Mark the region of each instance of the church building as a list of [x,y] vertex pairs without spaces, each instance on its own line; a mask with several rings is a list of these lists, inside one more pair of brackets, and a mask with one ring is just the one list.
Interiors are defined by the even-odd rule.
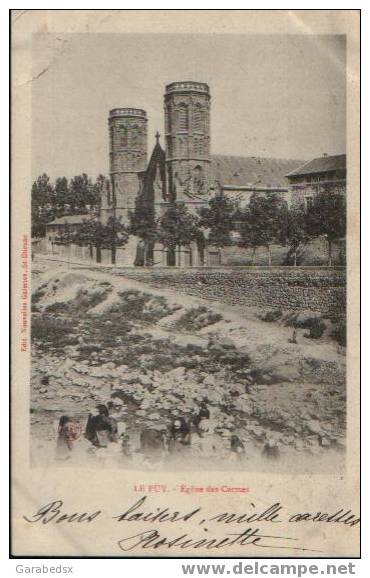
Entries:
[[[160,142],[160,136],[157,131],[155,145],[148,163],[147,158],[147,115],[144,110],[133,108],[118,108],[111,110],[109,115],[110,175],[102,200],[101,209],[101,219],[103,223],[111,216],[121,217],[124,223],[129,223],[129,212],[134,210],[137,197],[143,199],[154,219],[158,219],[165,211],[171,201],[183,202],[192,212],[206,205],[213,195],[221,191],[245,206],[254,192],[275,192],[285,197],[289,202],[290,194],[289,181],[286,176],[302,165],[302,161],[249,157],[237,157],[211,154],[210,114],[211,110],[211,98],[209,86],[205,82],[174,82],[166,86],[164,97],[164,149]],[[179,248],[175,264],[180,266],[220,265],[219,250],[210,248],[200,257],[196,247]],[[132,266],[137,258],[138,238],[131,237],[116,263]],[[163,247],[155,246],[153,265],[169,266],[168,255]]]

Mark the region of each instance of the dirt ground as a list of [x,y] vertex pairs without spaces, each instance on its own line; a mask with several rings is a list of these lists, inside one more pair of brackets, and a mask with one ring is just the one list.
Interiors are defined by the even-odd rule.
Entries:
[[[124,456],[119,442],[105,449],[96,449],[81,436],[64,466],[73,467],[126,467],[142,469],[196,469],[231,470],[309,472],[339,472],[344,465],[346,408],[345,349],[331,338],[331,320],[325,320],[326,330],[318,339],[309,338],[307,329],[291,326],[292,312],[286,312],[274,321],[263,321],[268,311],[236,307],[189,296],[170,289],[162,291],[114,274],[39,258],[33,262],[32,335],[31,453],[34,466],[55,463],[56,430],[60,415],[68,415],[78,420],[84,428],[89,413],[95,413],[97,403],[114,402],[113,413],[119,424],[119,431],[128,433],[130,440],[130,456]],[[192,436],[192,445],[178,449],[176,454],[153,458],[140,452],[139,435],[144,428],[168,426],[177,414],[190,420],[201,400],[205,400],[211,413],[202,436]],[[238,455],[230,449],[231,435],[237,435],[245,451]],[[263,453],[266,444],[278,448],[278,457],[270,460]],[[311,319],[310,312],[299,312],[300,319]]]

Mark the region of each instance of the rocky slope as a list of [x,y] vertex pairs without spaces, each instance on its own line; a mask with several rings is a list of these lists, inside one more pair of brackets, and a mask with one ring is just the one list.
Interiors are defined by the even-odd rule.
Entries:
[[[287,326],[286,315],[274,322],[261,321],[261,312],[245,309],[244,313],[196,298],[150,288],[141,283],[104,273],[79,269],[67,270],[61,265],[49,269],[39,263],[34,273],[32,309],[33,365],[32,370],[31,421],[34,463],[39,463],[52,455],[56,422],[63,413],[84,421],[98,403],[114,402],[114,410],[121,429],[129,432],[133,449],[132,467],[143,467],[136,450],[140,431],[145,427],[154,427],[170,423],[176,413],[188,418],[205,398],[210,409],[213,440],[211,449],[188,448],[178,461],[184,469],[202,467],[206,458],[210,468],[230,469],[230,435],[235,434],[245,443],[246,455],[236,466],[243,468],[274,468],[317,471],[337,469],[343,460],[345,432],[345,358],[343,349],[326,334],[316,340],[307,338],[305,329],[296,329],[296,343],[292,343],[292,328]],[[280,461],[271,465],[260,456],[267,439],[279,446]],[[82,441],[80,456],[92,450]]]

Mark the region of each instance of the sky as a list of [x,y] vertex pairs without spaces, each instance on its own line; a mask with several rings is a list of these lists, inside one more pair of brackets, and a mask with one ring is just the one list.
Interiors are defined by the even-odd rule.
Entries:
[[107,121],[109,110],[118,107],[144,108],[148,115],[148,155],[155,144],[154,134],[158,130],[163,135],[163,97],[165,85],[175,81],[191,80],[209,83],[211,95],[211,153],[217,154],[297,159],[306,160],[324,154],[338,154],[346,152],[346,99],[345,36],[292,35],[176,34],[105,34],[79,33],[54,35],[41,33],[34,36],[33,45],[32,118],[32,171],[34,179],[44,171],[53,178],[60,176],[72,177],[83,172],[94,178],[98,173],[109,173],[108,125]]

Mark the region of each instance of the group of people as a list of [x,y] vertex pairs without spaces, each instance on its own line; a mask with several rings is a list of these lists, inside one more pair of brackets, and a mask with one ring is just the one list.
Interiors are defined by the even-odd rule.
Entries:
[[[214,432],[210,418],[210,411],[207,403],[204,399],[199,404],[195,412],[187,419],[177,410],[173,410],[170,424],[154,424],[143,428],[139,435],[139,447],[136,448],[136,452],[141,453],[153,460],[162,459],[168,456],[176,456],[191,447],[194,451],[198,449],[200,453],[211,453],[216,450],[215,443],[221,437]],[[117,420],[111,414],[114,406],[112,401],[106,405],[102,404],[96,405],[97,415],[89,414],[84,432],[79,421],[68,416],[64,415],[59,419],[57,445],[57,458],[62,459],[68,459],[76,441],[83,438],[96,448],[107,448],[111,443],[120,444],[121,454],[129,458],[135,451],[132,446],[130,435],[126,432],[120,434]],[[239,458],[245,453],[244,443],[234,433],[229,439],[229,451]]]
[[[107,405],[99,404],[96,408],[99,412],[95,415],[89,414],[85,428],[84,435],[85,439],[89,441],[94,447],[107,447],[110,442],[118,442],[118,430],[117,421],[112,417],[110,417]],[[63,414],[59,420],[57,442],[57,457],[60,459],[65,459],[69,457],[75,442],[82,437],[82,427],[79,421]]]

